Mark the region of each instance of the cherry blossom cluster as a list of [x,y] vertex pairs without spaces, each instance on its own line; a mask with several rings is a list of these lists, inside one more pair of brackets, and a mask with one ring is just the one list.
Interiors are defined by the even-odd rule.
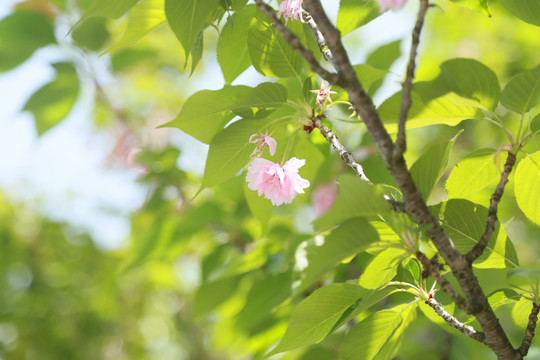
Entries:
[[308,180],[302,178],[298,173],[299,169],[305,164],[306,160],[294,157],[290,159],[283,165],[260,157],[266,146],[269,148],[270,155],[274,155],[276,150],[277,142],[272,137],[267,134],[258,133],[251,136],[248,142],[258,144],[251,156],[257,155],[252,161],[248,168],[246,179],[248,183],[248,188],[254,191],[258,191],[259,196],[264,195],[265,198],[270,200],[274,206],[279,206],[283,204],[290,204],[298,194],[304,193],[303,189],[309,187],[310,184]]

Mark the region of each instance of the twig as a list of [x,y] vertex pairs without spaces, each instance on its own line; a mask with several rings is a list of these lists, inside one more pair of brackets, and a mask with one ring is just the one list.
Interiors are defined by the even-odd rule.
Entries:
[[[327,127],[322,124],[321,117],[313,115],[310,119],[313,123],[313,127],[318,128],[321,133],[339,155],[346,165],[350,166],[361,179],[365,181],[370,182],[369,178],[366,176],[362,166],[356,162],[351,153],[345,146],[341,144],[337,136]],[[396,213],[406,213],[406,208],[404,203],[392,199],[388,196],[384,194],[384,198]]]
[[365,174],[361,165],[356,162],[352,156],[351,152],[344,146],[340,143],[338,137],[327,127],[322,124],[320,116],[313,116],[311,119],[313,123],[313,126],[319,129],[321,133],[339,155],[346,165],[350,166],[361,179],[369,182],[370,181]]
[[540,309],[540,304],[534,303],[533,301],[533,307],[530,315],[529,320],[523,340],[521,345],[518,350],[518,351],[524,358],[528,352],[535,334],[535,330],[537,322]]
[[440,272],[442,269],[442,265],[438,263],[436,256],[431,261],[422,251],[417,251],[416,256],[421,263],[425,270],[427,274],[431,275],[435,280],[442,290],[444,290],[461,309],[470,314],[473,311],[468,303],[453,287],[441,274]]
[[456,318],[447,312],[441,304],[437,302],[434,298],[430,298],[424,302],[431,307],[439,316],[445,320],[447,324],[473,339],[482,343],[484,343],[485,338],[485,334],[477,331],[472,327],[461,322]]
[[499,182],[494,192],[491,196],[487,219],[486,230],[480,239],[476,244],[465,256],[466,260],[471,264],[479,257],[481,256],[487,245],[494,231],[497,218],[498,205],[501,200],[506,183],[507,184],[509,176],[512,170],[516,160],[516,156],[513,152],[508,152],[508,156]]
[[420,37],[424,22],[427,10],[429,7],[429,0],[420,0],[420,7],[415,26],[412,33],[412,40],[405,80],[402,86],[402,98],[399,121],[398,124],[398,132],[395,144],[394,154],[394,158],[401,157],[404,153],[406,149],[406,136],[405,125],[409,110],[412,104],[411,93],[415,72],[418,49],[420,41]]
[[296,35],[287,28],[279,19],[275,14],[274,9],[261,0],[255,0],[255,2],[264,14],[271,19],[275,27],[280,34],[287,42],[293,50],[297,51],[309,64],[312,71],[316,73],[331,84],[336,83],[338,77],[337,74],[332,73],[323,68],[311,52],[303,46],[301,42]]
[[315,36],[320,50],[325,60],[326,60],[330,63],[337,69],[334,63],[333,56],[331,52],[328,48],[324,37],[318,28],[317,24],[315,22],[312,17],[305,9],[302,13],[302,18],[305,23],[311,28]]

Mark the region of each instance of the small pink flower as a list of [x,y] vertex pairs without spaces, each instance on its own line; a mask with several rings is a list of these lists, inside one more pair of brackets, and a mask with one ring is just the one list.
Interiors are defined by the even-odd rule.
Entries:
[[379,7],[379,12],[382,13],[389,9],[396,10],[400,9],[404,6],[407,1],[408,0],[377,0]]
[[277,143],[275,139],[269,136],[267,132],[263,133],[259,132],[260,133],[251,135],[249,139],[249,143],[258,144],[254,150],[251,155],[251,157],[255,156],[260,157],[263,152],[265,147],[268,146],[270,155],[273,156],[276,151]]
[[264,195],[265,198],[270,200],[274,206],[278,206],[284,203],[289,204],[293,201],[297,194],[304,193],[303,189],[309,187],[309,181],[301,178],[297,170],[305,164],[305,160],[293,157],[284,164],[283,167],[278,164],[262,158],[254,158],[248,169],[246,179],[249,189],[258,191],[259,196]]
[[275,15],[279,18],[282,14],[285,21],[286,25],[289,18],[290,18],[302,21],[302,6],[303,0],[285,0],[281,2],[279,10]]
[[311,93],[317,94],[316,101],[319,106],[324,107],[328,100],[332,101],[331,100],[330,96],[333,94],[337,94],[337,92],[333,91],[330,90],[332,86],[330,85],[326,88],[324,85],[324,81],[321,81],[320,89],[318,90],[310,90]]
[[317,217],[326,212],[334,202],[336,198],[337,194],[337,188],[334,182],[329,184],[325,184],[320,186],[313,192],[312,197],[312,202],[314,211]]

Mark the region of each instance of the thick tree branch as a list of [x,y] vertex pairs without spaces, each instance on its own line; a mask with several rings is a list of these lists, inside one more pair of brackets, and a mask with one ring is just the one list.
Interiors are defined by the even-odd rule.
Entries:
[[481,256],[487,245],[495,229],[495,225],[497,218],[498,205],[501,200],[506,183],[507,184],[509,176],[512,170],[516,160],[516,155],[511,152],[508,152],[507,160],[504,166],[504,170],[501,174],[500,180],[494,192],[491,196],[487,219],[486,230],[476,245],[465,256],[467,261],[471,264],[479,257]]
[[485,337],[484,333],[478,332],[472,327],[468,325],[464,324],[457,319],[446,311],[443,306],[439,303],[433,298],[430,298],[424,302],[429,305],[437,314],[447,322],[447,324],[451,326],[466,335],[479,342],[484,343]]
[[333,55],[339,76],[336,83],[347,91],[350,100],[354,109],[361,117],[379,150],[383,159],[401,191],[403,195],[408,213],[419,225],[427,228],[426,234],[432,241],[458,281],[469,304],[471,313],[476,317],[486,336],[485,344],[491,348],[500,359],[518,359],[520,356],[511,344],[492,309],[473,272],[470,264],[458,251],[426,204],[421,195],[418,191],[403,157],[393,157],[394,144],[380,119],[371,99],[363,89],[355,73],[341,40],[340,32],[334,27],[328,18],[319,0],[304,0],[304,7],[310,13],[327,42],[329,48]]
[[427,11],[429,7],[429,0],[420,0],[420,7],[415,26],[412,33],[412,40],[405,80],[402,86],[402,97],[399,121],[398,124],[398,132],[395,145],[394,154],[394,158],[398,158],[402,156],[406,149],[406,122],[409,110],[412,104],[411,93],[416,67],[416,59],[420,42],[420,37]]
[[530,315],[529,320],[523,340],[521,345],[518,350],[518,351],[524,358],[528,352],[535,334],[535,330],[537,322],[540,309],[540,304],[533,303],[533,307]]
[[271,19],[275,27],[282,37],[285,39],[292,49],[299,53],[309,64],[312,71],[316,73],[331,84],[337,83],[337,75],[328,71],[322,67],[312,53],[304,47],[298,37],[287,28],[279,19],[275,14],[274,9],[261,0],[255,0],[255,2],[264,14]]

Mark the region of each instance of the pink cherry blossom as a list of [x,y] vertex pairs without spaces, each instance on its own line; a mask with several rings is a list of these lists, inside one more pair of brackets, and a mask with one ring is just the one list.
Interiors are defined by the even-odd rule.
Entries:
[[332,86],[325,87],[324,82],[325,81],[321,81],[320,88],[319,90],[310,90],[311,93],[317,94],[316,101],[319,106],[324,107],[327,101],[332,99],[329,97],[333,94],[337,94],[337,92],[333,91],[330,90]]
[[285,0],[281,2],[279,10],[276,14],[278,18],[282,15],[285,20],[286,25],[289,18],[290,18],[302,21],[302,6],[303,0]]
[[264,195],[265,198],[270,200],[274,206],[279,206],[284,203],[289,204],[293,201],[297,194],[304,193],[303,189],[308,187],[310,183],[298,175],[298,169],[305,164],[305,160],[294,157],[281,166],[277,163],[261,158],[254,158],[248,169],[246,179],[249,189],[258,191],[259,196]]
[[260,157],[263,152],[265,147],[268,146],[270,155],[272,156],[276,153],[277,142],[273,137],[269,136],[267,132],[263,133],[259,132],[260,133],[251,135],[249,139],[249,143],[258,144],[254,150],[251,155],[251,157],[255,156]]
[[326,212],[334,202],[336,198],[337,194],[337,187],[335,183],[330,183],[319,186],[313,193],[312,196],[312,202],[314,211],[317,217]]
[[404,6],[407,1],[408,0],[377,0],[379,7],[379,12],[382,13],[389,9],[396,10],[400,9]]

